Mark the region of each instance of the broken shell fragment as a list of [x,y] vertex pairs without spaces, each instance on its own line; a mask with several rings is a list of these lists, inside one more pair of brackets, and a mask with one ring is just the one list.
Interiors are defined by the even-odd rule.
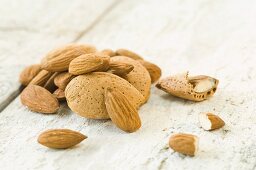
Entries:
[[173,76],[168,77],[159,81],[156,85],[156,87],[170,94],[181,98],[190,100],[195,101],[202,101],[207,99],[214,95],[215,91],[216,92],[219,81],[219,80],[215,79],[215,78],[203,75],[191,77],[188,77],[188,72],[184,73]]

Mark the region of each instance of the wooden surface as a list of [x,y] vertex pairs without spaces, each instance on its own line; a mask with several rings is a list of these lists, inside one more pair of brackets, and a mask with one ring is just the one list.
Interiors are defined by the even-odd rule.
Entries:
[[[0,114],[0,169],[170,169],[256,169],[256,136],[255,132],[256,124],[256,79],[256,34],[255,30],[256,2],[252,0],[242,1],[236,0],[220,1],[206,0],[202,1],[176,0],[169,1],[159,0],[107,0],[96,0],[58,1],[42,0],[38,1],[26,0],[16,1],[0,0],[0,11],[0,109],[3,110]],[[146,59],[159,65],[163,72],[163,77],[188,70],[192,75],[203,74],[214,76],[220,80],[219,89],[214,97],[204,102],[196,103],[183,100],[167,95],[153,86],[150,100],[139,110],[142,121],[142,128],[136,133],[128,134],[121,131],[114,126],[111,121],[96,121],[83,118],[71,112],[66,105],[62,106],[58,114],[48,116],[31,112],[20,104],[18,95],[19,91],[18,74],[26,65],[39,62],[42,56],[51,49],[70,42],[95,44],[99,49],[110,48],[115,49],[123,47],[138,52]],[[43,131],[52,128],[69,128],[86,134],[89,138],[78,146],[67,150],[54,150],[43,147],[36,142],[37,136]],[[182,132],[195,134],[200,138],[198,155],[194,157],[186,157],[175,152],[167,147],[169,137],[175,132]],[[213,112],[221,116],[226,121],[226,126],[222,129],[211,132],[207,132],[200,128],[197,117],[200,112]]]

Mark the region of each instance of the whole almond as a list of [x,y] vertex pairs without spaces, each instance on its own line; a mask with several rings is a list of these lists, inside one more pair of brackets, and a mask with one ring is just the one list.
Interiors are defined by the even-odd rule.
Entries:
[[66,72],[63,72],[59,74],[54,78],[54,82],[57,87],[63,90],[65,90],[65,89],[67,85],[75,76],[70,73]]
[[46,70],[53,72],[59,72],[68,70],[69,65],[72,60],[81,55],[85,54],[94,53],[96,52],[96,48],[92,46],[88,45],[80,45],[72,44],[54,50],[47,54],[43,59],[41,63],[41,67]]
[[195,155],[198,149],[198,137],[195,136],[190,134],[178,133],[180,134],[176,134],[170,137],[169,144],[170,148],[171,148],[175,151],[186,155],[193,156]]
[[55,113],[59,108],[59,103],[58,101],[49,91],[42,87],[35,85],[28,85],[22,92],[20,96],[21,102],[22,104],[26,106],[31,110],[37,112],[48,114]]
[[39,143],[47,147],[57,149],[65,149],[69,148],[78,144],[82,141],[88,137],[76,131],[75,131],[67,129],[51,129],[53,130],[48,130],[39,135],[38,139],[38,143]]
[[48,81],[44,84],[44,88],[51,92],[54,92],[57,88],[57,87],[54,83],[54,81],[55,77],[60,73],[56,72],[47,80]]
[[141,127],[141,121],[138,113],[136,109],[126,97],[126,96],[116,89],[107,88],[105,91],[105,103],[107,111],[111,119],[116,126],[124,131],[129,132],[133,132],[137,130]]
[[20,75],[19,80],[22,85],[27,86],[30,82],[41,70],[41,66],[38,64],[33,64],[35,65],[31,65],[27,67],[22,71]]
[[44,86],[45,84],[54,73],[44,70],[41,70],[31,81],[29,84],[30,85],[35,85]]
[[116,54],[113,50],[109,49],[105,49],[101,51],[101,53],[107,55],[111,57],[115,56]]
[[143,58],[139,55],[129,50],[125,49],[119,49],[116,51],[116,55],[121,56],[125,56],[131,58],[135,60],[143,60]]
[[82,55],[72,60],[69,66],[69,73],[73,74],[74,75],[79,75],[95,71],[106,71],[107,68],[108,70],[109,65],[109,61],[110,57],[106,55],[99,53],[96,53],[92,54],[88,54]]
[[59,101],[65,101],[65,94],[64,90],[63,90],[59,88],[55,90],[53,94],[58,100]]
[[161,76],[161,69],[156,65],[147,61],[143,60],[139,60],[139,61],[148,71],[150,75],[151,79],[151,83],[155,83]]
[[202,113],[200,114],[199,115],[199,120],[201,125],[203,129],[208,130],[213,130],[218,129],[224,126],[225,124],[225,122],[218,116],[211,113]]
[[112,62],[110,62],[110,64],[108,72],[122,77],[122,76],[126,75],[131,72],[134,68],[135,67],[131,64],[124,63],[116,61],[116,62],[114,61]]

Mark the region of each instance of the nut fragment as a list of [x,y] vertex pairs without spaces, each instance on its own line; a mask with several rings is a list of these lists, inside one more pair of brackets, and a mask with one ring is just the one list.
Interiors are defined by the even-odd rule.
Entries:
[[44,86],[45,84],[48,80],[54,73],[44,70],[41,70],[31,81],[29,84],[30,85],[35,85]]
[[67,129],[51,129],[53,130],[48,130],[39,135],[38,139],[38,143],[39,143],[47,147],[57,149],[64,149],[69,148],[78,144],[82,141],[88,137],[76,131],[75,131]]
[[110,64],[108,72],[119,76],[124,76],[131,72],[134,68],[135,67],[131,64],[124,63],[115,61],[111,61],[113,62],[110,62]]
[[156,85],[156,87],[170,94],[181,98],[190,100],[195,101],[202,101],[207,99],[214,95],[216,91],[219,82],[217,79],[207,76],[202,76],[188,77],[188,72],[186,72],[186,73],[168,77],[159,81]]
[[121,56],[125,56],[131,58],[135,60],[143,60],[143,58],[139,55],[129,50],[125,49],[119,49],[116,51],[116,55]]
[[65,101],[66,97],[65,99],[65,94],[64,90],[63,90],[59,88],[55,90],[53,94],[58,100],[59,101]]
[[199,116],[199,121],[203,129],[208,130],[208,131],[218,129],[224,126],[225,124],[225,122],[218,116],[211,113],[201,113]]
[[54,78],[54,82],[57,87],[63,90],[65,90],[65,89],[67,85],[75,76],[67,72],[63,72],[59,74]]
[[116,126],[121,129],[127,132],[133,132],[137,130],[141,127],[141,122],[140,118],[136,109],[131,103],[126,97],[124,97],[126,96],[116,89],[107,88],[105,92],[105,103],[107,111],[111,119]]
[[38,64],[33,64],[35,65],[31,65],[27,67],[22,71],[20,75],[19,80],[22,85],[27,86],[30,82],[41,70],[41,66]]
[[115,56],[116,54],[113,50],[109,49],[105,49],[100,52],[111,57]]
[[147,70],[149,73],[151,78],[151,82],[152,84],[156,82],[161,76],[161,69],[156,65],[147,61],[143,60],[138,60]]
[[53,72],[59,72],[68,70],[69,65],[72,60],[81,55],[85,54],[94,53],[96,52],[96,48],[94,46],[86,45],[82,45],[72,44],[54,50],[47,54],[42,60],[41,65],[43,69]]
[[198,149],[198,137],[190,134],[179,133],[171,136],[169,142],[169,147],[173,149],[175,151],[186,155],[193,156],[195,155]]
[[26,106],[31,110],[37,112],[48,114],[55,113],[59,108],[59,103],[58,101],[49,91],[42,87],[35,85],[28,85],[22,92],[20,96],[21,102],[22,104]]
[[69,73],[70,73],[74,75],[79,75],[95,71],[105,71],[108,69],[109,65],[109,61],[110,57],[106,55],[100,53],[96,53],[94,54],[88,54],[82,55],[72,60],[69,66]]

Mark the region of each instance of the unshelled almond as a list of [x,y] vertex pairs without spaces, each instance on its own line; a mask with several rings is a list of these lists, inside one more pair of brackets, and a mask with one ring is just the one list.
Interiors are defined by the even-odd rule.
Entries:
[[134,52],[131,51],[126,49],[119,49],[115,51],[116,55],[121,56],[125,56],[131,58],[135,60],[143,60],[143,57],[142,57]]
[[65,149],[69,148],[78,144],[82,141],[88,137],[76,131],[75,131],[67,129],[51,129],[53,130],[48,130],[42,133],[38,138],[38,143],[39,143],[47,147],[57,149]]
[[149,72],[151,79],[151,83],[155,83],[161,76],[161,69],[156,65],[150,62],[143,60],[138,60],[147,70]]
[[198,149],[198,137],[194,135],[188,134],[180,133],[171,136],[169,142],[169,147],[173,149],[175,151],[186,155],[193,156],[195,155]]
[[63,72],[59,74],[54,78],[54,82],[57,87],[63,90],[65,90],[65,89],[67,85],[75,76],[70,73],[66,72]]
[[109,49],[105,49],[100,52],[111,57],[115,56],[116,54],[113,50]]
[[94,46],[86,45],[82,45],[72,44],[54,50],[49,53],[42,59],[41,66],[44,69],[53,72],[59,72],[68,70],[69,65],[72,60],[81,55],[85,54],[94,53],[96,52],[96,48]]
[[44,86],[45,84],[54,73],[44,70],[41,70],[31,81],[29,84],[30,85],[35,85]]
[[120,62],[116,61],[112,61],[114,62],[110,62],[110,64],[108,72],[109,72],[116,75],[121,76],[127,75],[129,73],[134,69],[134,66],[130,64]]
[[57,99],[47,90],[44,88],[40,86],[34,85],[28,85],[22,92],[20,96],[21,102],[23,105],[27,106],[30,110],[41,113],[50,114],[57,112],[57,111],[59,108],[59,103]]
[[20,75],[19,80],[22,85],[27,86],[30,82],[41,70],[41,66],[38,64],[33,64],[35,65],[31,65],[27,67],[22,71]]
[[213,130],[218,129],[224,126],[225,124],[225,122],[218,116],[211,113],[203,113],[199,114],[199,121],[203,129],[208,130]]
[[99,53],[95,53],[93,54],[88,54],[82,55],[72,60],[69,66],[69,73],[73,74],[74,75],[79,75],[95,71],[104,71],[108,70],[110,57],[106,55]]
[[138,113],[136,109],[131,103],[125,96],[125,95],[120,92],[116,89],[107,88],[105,91],[105,103],[107,111],[111,119],[116,126],[121,129],[127,132],[133,132],[137,130],[141,127],[141,121]]

